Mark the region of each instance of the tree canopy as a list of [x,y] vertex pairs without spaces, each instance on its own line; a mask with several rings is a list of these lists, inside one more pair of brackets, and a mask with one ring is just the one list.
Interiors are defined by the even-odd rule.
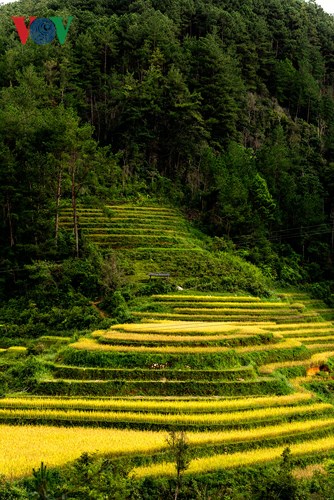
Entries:
[[[210,234],[232,239],[240,251],[256,264],[273,267],[275,255],[300,254],[307,277],[333,277],[332,264],[334,237],[334,19],[312,1],[296,0],[111,0],[21,0],[0,8],[0,202],[2,216],[0,222],[0,267],[6,269],[39,258],[60,258],[54,221],[61,200],[97,202],[103,200],[115,200],[142,194],[169,200],[195,213],[199,224]],[[56,38],[50,45],[37,45],[30,39],[22,46],[11,16],[44,17],[61,16],[65,25],[69,16],[74,16],[66,41],[62,46]]]

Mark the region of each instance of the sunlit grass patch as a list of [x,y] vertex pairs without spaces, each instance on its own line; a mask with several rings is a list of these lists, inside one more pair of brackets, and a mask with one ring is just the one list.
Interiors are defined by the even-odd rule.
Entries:
[[158,450],[165,446],[165,433],[129,430],[89,428],[69,428],[49,426],[32,426],[26,425],[18,426],[0,425],[0,473],[10,478],[16,478],[32,474],[32,468],[38,468],[42,460],[48,467],[55,466],[60,466],[79,457],[84,452],[93,452],[118,454],[131,453],[150,453]]
[[[82,452],[120,455],[141,453],[148,454],[158,451],[166,447],[166,431],[157,432],[128,430],[91,428],[83,427],[70,428],[47,426],[16,426],[0,425],[0,472],[10,478],[20,477],[31,474],[32,468],[37,468],[42,460],[48,467],[55,466],[60,466],[79,457]],[[187,433],[190,445],[200,445],[259,440],[271,437],[277,437],[297,433],[307,432],[332,426],[334,419],[322,419],[302,422],[286,423],[277,425],[234,431],[230,431]],[[224,455],[224,460],[234,455]],[[136,470],[136,476],[142,469]],[[299,445],[303,450],[303,442]]]
[[[234,453],[229,455],[216,455],[195,459],[191,461],[189,467],[185,473],[188,474],[198,474],[227,468],[231,468],[250,465],[260,463],[273,461],[279,459],[283,451],[283,446],[279,446],[272,448],[264,448]],[[292,456],[301,456],[309,454],[314,454],[334,450],[334,436],[328,437],[290,445]],[[175,475],[175,467],[173,463],[167,463],[165,462],[149,466],[133,468],[132,475],[138,478],[148,476],[168,476]]]
[[[70,344],[71,348],[80,350],[114,352],[140,352],[163,353],[185,353],[200,354],[225,352],[232,349],[230,347],[212,346],[201,347],[181,346],[137,346],[115,345],[102,344],[93,339],[84,338],[74,343]],[[242,347],[235,347],[234,350],[241,353],[246,352],[264,351],[286,349],[295,347],[299,347],[303,344],[293,339],[287,339],[282,342],[271,344],[258,345]]]
[[[179,342],[190,343],[198,342],[202,343],[227,341],[233,339],[242,339],[257,338],[251,334],[245,335],[247,334],[211,335],[189,335],[183,334],[175,335],[171,334],[167,335],[159,334],[124,333],[123,333],[110,331],[104,334],[95,332],[91,335],[95,338],[99,338],[108,341],[120,342],[125,341],[138,343],[143,342],[168,343],[172,342],[179,343]],[[273,336],[277,336],[279,334],[273,334]]]
[[290,368],[294,367],[301,366],[307,367],[311,365],[311,360],[302,360],[300,361],[297,360],[293,361],[285,361],[267,364],[268,365],[264,365],[259,368],[259,372],[263,374],[270,374],[274,372],[275,370],[285,368]]
[[[272,323],[258,323],[250,324],[246,322],[244,323],[211,322],[189,321],[180,321],[156,320],[158,321],[147,323],[114,325],[112,328],[113,332],[115,330],[127,332],[135,332],[159,334],[164,334],[169,333],[173,334],[180,333],[197,333],[206,334],[219,333],[234,334],[238,333],[249,334],[257,334],[264,333]],[[97,333],[104,333],[101,330]]]
[[286,310],[289,308],[297,308],[302,310],[303,306],[299,304],[296,306],[292,305],[288,305],[285,303],[261,302],[247,302],[233,301],[235,302],[219,301],[214,302],[208,301],[201,301],[201,304],[197,301],[187,300],[184,298],[178,301],[168,302],[161,300],[162,304],[168,303],[168,304],[178,308],[182,307],[187,308],[196,309],[200,308],[223,309],[233,309],[237,311],[241,310],[241,312],[247,311],[248,312],[256,312],[260,311],[264,309],[275,310]]
[[210,294],[202,295],[188,295],[184,294],[172,295],[166,294],[168,295],[162,295],[156,294],[158,295],[152,295],[152,298],[157,300],[170,301],[189,300],[201,302],[201,301],[208,302],[212,301],[213,302],[245,302],[261,302],[261,299],[259,297],[243,296],[238,296],[234,297],[230,296],[208,295]]
[[67,421],[74,422],[109,424],[117,423],[142,424],[179,425],[212,426],[216,425],[221,426],[226,426],[256,422],[264,420],[270,420],[305,415],[315,415],[334,408],[331,404],[323,403],[314,403],[303,405],[262,408],[258,409],[244,410],[234,412],[190,414],[167,414],[144,412],[125,412],[78,410],[28,409],[0,409],[0,420],[27,420],[53,422]]
[[252,408],[254,409],[275,406],[292,406],[312,402],[313,396],[309,393],[300,392],[288,395],[278,396],[247,397],[235,399],[207,399],[181,400],[161,399],[157,398],[151,399],[114,399],[110,398],[100,399],[95,399],[48,397],[30,397],[0,398],[0,408],[8,408],[17,409],[24,408],[90,410],[113,411],[166,412],[164,413],[195,413],[237,411]]
[[300,328],[305,329],[318,329],[329,328],[333,328],[333,323],[326,321],[319,321],[317,322],[309,322],[305,324],[301,325],[300,323],[278,324],[271,326],[272,331],[273,330],[282,330],[286,331],[291,330],[299,330]]
[[311,329],[313,328],[308,329],[301,326],[301,328],[300,329],[284,331],[282,330],[273,330],[280,334],[281,336],[285,338],[290,337],[298,337],[303,336],[305,339],[314,337],[316,338],[320,338],[326,334],[326,337],[334,336],[334,329],[325,329],[327,328],[321,329]]
[[241,308],[230,308],[226,307],[214,308],[176,307],[172,310],[177,313],[188,314],[207,314],[216,315],[223,314],[232,315],[246,314],[250,316],[257,316],[266,315],[270,314],[279,316],[282,315],[288,315],[294,312],[287,308],[281,309],[265,309],[255,308],[251,309]]

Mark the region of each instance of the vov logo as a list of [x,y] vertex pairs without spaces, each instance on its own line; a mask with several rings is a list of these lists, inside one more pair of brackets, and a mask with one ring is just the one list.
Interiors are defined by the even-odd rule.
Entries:
[[57,35],[59,41],[62,45],[65,43],[68,32],[74,16],[69,16],[66,28],[65,28],[61,17],[39,18],[33,16],[29,17],[29,27],[26,26],[24,17],[12,17],[12,18],[15,25],[22,44],[25,45],[30,33],[30,37],[37,45],[44,45],[52,42]]

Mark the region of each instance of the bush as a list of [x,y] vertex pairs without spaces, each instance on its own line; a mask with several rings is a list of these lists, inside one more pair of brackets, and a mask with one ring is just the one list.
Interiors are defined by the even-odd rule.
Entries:
[[278,468],[271,470],[269,475],[266,481],[263,481],[260,485],[257,480],[253,487],[253,496],[254,500],[260,500],[264,499],[271,500],[306,500],[307,496],[305,495],[305,491],[292,473],[293,468],[290,455],[291,455],[290,448],[286,448],[282,454],[282,460]]
[[92,381],[59,380],[53,381],[42,381],[36,384],[34,392],[38,394],[57,396],[123,396],[131,394],[137,396],[191,396],[195,395],[200,396],[232,396],[269,395],[273,394],[280,395],[290,394],[292,390],[284,379],[274,378],[269,379],[251,380],[242,382],[234,381],[222,381],[216,382],[191,380],[183,381],[163,381],[119,380],[98,382]]
[[174,291],[175,291],[175,287],[170,281],[163,279],[154,279],[154,278],[151,280],[146,284],[140,287],[137,293],[138,296],[149,296],[155,294],[161,294],[168,293]]
[[36,384],[36,380],[41,376],[45,374],[46,370],[46,366],[35,358],[31,357],[25,362],[16,363],[7,370],[6,374],[8,378],[8,386],[9,390],[16,391],[28,391],[33,390]]
[[217,381],[221,380],[226,381],[230,380],[247,379],[255,379],[255,370],[250,366],[221,371],[215,370],[170,370],[159,367],[148,369],[133,368],[127,369],[95,368],[85,368],[70,366],[52,366],[52,371],[55,378],[78,380],[113,380],[117,379],[126,380],[159,380],[163,379],[170,380],[182,380]]
[[58,483],[58,488],[61,494],[58,498],[67,498],[80,500],[89,498],[94,499],[107,499],[124,500],[130,498],[140,498],[136,495],[130,495],[135,488],[134,482],[128,478],[129,467],[124,459],[121,461],[113,461],[109,458],[101,457],[91,454],[83,453],[76,461],[64,470],[62,474],[63,480]]
[[109,295],[100,303],[100,307],[109,313],[113,317],[112,319],[120,323],[131,322],[131,315],[127,304],[121,292],[117,291]]
[[16,485],[11,482],[6,480],[4,477],[0,476],[0,496],[1,500],[29,500],[29,498],[28,494],[26,490]]
[[334,281],[325,281],[324,282],[320,282],[309,285],[308,288],[312,298],[321,300],[331,307],[334,307]]
[[6,394],[8,390],[8,383],[9,379],[8,375],[4,373],[0,373],[0,397],[4,397]]

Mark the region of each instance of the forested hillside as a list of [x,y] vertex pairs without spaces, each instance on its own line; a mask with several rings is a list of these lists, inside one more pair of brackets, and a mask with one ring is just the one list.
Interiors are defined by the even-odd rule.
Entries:
[[[160,500],[205,498],[319,500],[333,498],[334,444],[334,19],[309,0],[20,0],[0,9],[0,498]],[[57,18],[53,42],[39,44],[46,32],[28,26],[35,18]],[[59,17],[69,29],[59,38]]]
[[[73,242],[59,227],[58,215],[60,207],[84,204],[100,207],[101,203],[143,199],[157,200],[181,208],[205,233],[221,238],[215,241],[216,248],[235,252],[261,268],[265,275],[286,285],[333,280],[334,214],[334,95],[334,20],[312,1],[294,0],[163,0],[114,1],[96,0],[21,0],[0,9],[0,195],[1,215],[0,283],[2,295],[30,279],[36,270],[25,268],[41,260],[57,263],[74,256],[87,257],[89,252],[82,241]],[[66,25],[68,16],[74,16],[65,44],[36,45],[31,39],[22,46],[11,16],[62,16]],[[322,295],[331,294],[329,282],[322,286]]]

